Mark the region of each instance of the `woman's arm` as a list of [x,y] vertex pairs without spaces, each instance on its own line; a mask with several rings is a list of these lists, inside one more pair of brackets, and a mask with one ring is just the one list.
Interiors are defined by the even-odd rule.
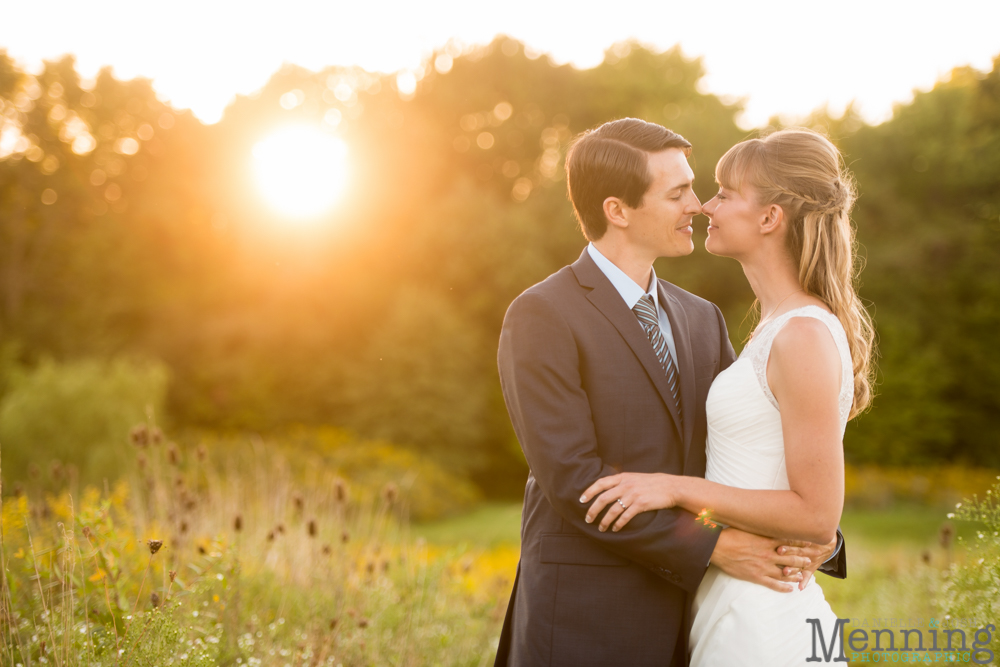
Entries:
[[620,530],[634,515],[647,510],[678,506],[699,515],[703,521],[726,524],[754,533],[780,538],[802,539],[821,544],[829,543],[834,537],[843,507],[844,491],[844,466],[838,402],[841,373],[840,357],[831,335],[823,322],[810,318],[793,318],[774,339],[768,364],[767,373],[769,387],[780,405],[789,491],[749,490],[725,486],[699,478],[658,474],[623,473],[599,480],[584,493],[581,502],[595,499],[586,516],[590,523],[607,507],[607,511],[601,522],[601,530]]

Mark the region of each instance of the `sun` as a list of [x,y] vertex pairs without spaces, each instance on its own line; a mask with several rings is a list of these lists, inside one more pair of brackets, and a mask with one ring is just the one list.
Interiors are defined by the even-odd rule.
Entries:
[[294,126],[279,130],[258,142],[253,149],[253,164],[258,188],[264,199],[274,208],[286,217],[299,220],[313,219],[330,209],[345,189],[348,177],[347,145],[341,140],[317,128],[306,126]]

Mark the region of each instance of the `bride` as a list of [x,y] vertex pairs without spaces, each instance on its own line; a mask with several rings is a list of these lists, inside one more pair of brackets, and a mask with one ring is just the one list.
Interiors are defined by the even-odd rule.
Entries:
[[[739,260],[761,307],[762,318],[737,361],[715,379],[707,398],[707,469],[705,479],[661,474],[622,473],[596,481],[583,495],[594,500],[586,516],[591,523],[607,508],[599,527],[618,531],[639,512],[680,506],[710,521],[767,536],[825,544],[832,540],[841,517],[844,495],[843,435],[847,421],[867,407],[871,399],[873,332],[871,322],[854,289],[856,271],[853,230],[848,217],[855,193],[838,150],[823,136],[807,130],[786,130],[737,144],[724,155],[715,169],[720,192],[703,207],[711,222],[706,247],[710,253]],[[802,665],[813,653],[813,627],[805,619],[819,619],[828,647],[836,618],[816,581],[808,581],[790,594],[732,578],[711,565],[696,594],[690,646],[693,667],[732,665]]]

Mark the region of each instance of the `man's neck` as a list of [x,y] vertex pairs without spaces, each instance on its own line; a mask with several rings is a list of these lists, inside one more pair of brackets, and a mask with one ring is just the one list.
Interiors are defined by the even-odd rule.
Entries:
[[618,243],[606,236],[596,241],[592,242],[596,249],[638,285],[644,292],[649,288],[652,271],[652,260],[647,257],[640,257],[633,247],[623,243]]

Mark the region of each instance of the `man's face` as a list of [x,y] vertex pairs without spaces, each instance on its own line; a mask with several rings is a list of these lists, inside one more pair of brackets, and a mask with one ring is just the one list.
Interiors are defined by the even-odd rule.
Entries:
[[629,241],[654,259],[658,257],[673,257],[687,255],[693,251],[692,230],[692,218],[701,212],[701,205],[693,190],[694,175],[682,150],[673,148],[661,152],[649,154],[648,167],[652,180],[639,208],[622,207],[629,224],[626,233]]

